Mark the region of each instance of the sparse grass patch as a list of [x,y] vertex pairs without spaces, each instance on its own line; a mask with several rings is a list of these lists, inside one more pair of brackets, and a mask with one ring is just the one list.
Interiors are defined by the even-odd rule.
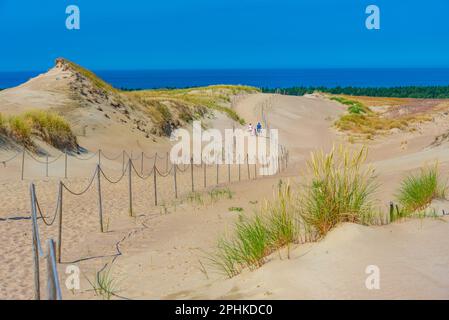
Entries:
[[437,163],[433,166],[422,168],[418,174],[410,174],[401,182],[401,186],[397,194],[397,198],[404,211],[404,217],[418,211],[425,209],[434,199],[441,198],[445,199],[447,188],[446,183],[443,183],[440,178]]
[[367,154],[367,148],[362,148],[354,153],[340,145],[339,149],[334,147],[330,153],[318,152],[313,153],[307,164],[308,171],[306,177],[311,176],[310,180],[301,191],[299,205],[300,216],[308,226],[321,237],[327,234],[334,227],[341,222],[369,223],[373,213],[373,203],[371,197],[377,186],[375,182],[376,177],[371,167],[363,167]]
[[189,202],[195,204],[199,205],[203,205],[204,203],[203,195],[199,192],[190,192],[186,197]]
[[105,300],[110,300],[113,295],[117,294],[118,290],[118,281],[112,277],[110,268],[100,271],[96,272],[95,278],[91,281],[87,279],[90,284],[95,292],[95,294],[101,296]]
[[404,130],[410,127],[412,124],[431,120],[431,116],[423,114],[404,115],[397,117],[388,117],[372,111],[369,107],[365,106],[362,102],[348,99],[343,97],[338,96],[329,98],[349,106],[348,113],[341,116],[335,123],[335,127],[340,130],[358,134],[366,138],[370,139],[375,135],[384,133],[394,129]]
[[228,188],[215,188],[210,191],[209,192],[209,196],[212,202],[215,202],[219,200],[220,199],[232,199],[234,195],[234,193]]

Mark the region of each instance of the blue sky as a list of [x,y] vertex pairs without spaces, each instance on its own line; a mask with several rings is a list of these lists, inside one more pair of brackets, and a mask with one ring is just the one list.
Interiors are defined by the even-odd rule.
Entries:
[[[115,1],[99,0],[44,0],[36,1],[0,0],[0,28],[1,34],[0,71],[35,70],[44,70],[52,66],[55,57],[63,56],[93,70],[144,69],[271,68],[362,67],[449,67],[449,0],[369,0],[132,0]],[[370,31],[365,28],[365,8],[370,4],[377,4],[381,10],[381,31]],[[72,31],[65,29],[65,8],[70,4],[78,5],[81,12],[81,30]]]

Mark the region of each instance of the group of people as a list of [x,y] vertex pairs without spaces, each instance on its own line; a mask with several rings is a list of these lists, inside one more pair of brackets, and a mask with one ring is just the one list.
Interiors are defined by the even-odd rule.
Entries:
[[248,131],[250,134],[251,135],[259,136],[262,132],[262,126],[260,122],[259,121],[255,127],[253,127],[252,123],[249,123],[248,127]]

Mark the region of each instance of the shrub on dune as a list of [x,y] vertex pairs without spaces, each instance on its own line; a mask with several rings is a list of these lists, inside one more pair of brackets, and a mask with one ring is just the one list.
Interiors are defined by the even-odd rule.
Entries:
[[235,234],[230,238],[222,237],[218,243],[218,251],[210,259],[215,266],[220,270],[224,272],[230,277],[237,275],[245,267],[252,269],[262,266],[265,258],[268,254],[270,249],[269,240],[269,233],[261,217],[257,216],[253,218],[248,218],[240,217],[240,221],[236,223],[235,230]]
[[266,257],[276,250],[289,245],[297,240],[298,234],[298,230],[296,226],[295,211],[294,200],[291,193],[290,185],[281,182],[278,187],[278,191],[275,200],[268,202],[257,211],[255,217],[249,218],[241,216],[235,227],[234,233],[231,237],[221,238],[218,243],[218,250],[210,259],[216,267],[230,277],[237,275],[245,267],[252,269],[262,266],[265,262]]
[[31,138],[31,124],[22,117],[20,116],[11,116],[8,120],[7,131],[9,136],[20,143],[28,147],[33,145]]
[[71,150],[77,148],[77,141],[75,135],[74,135],[68,122],[61,116],[53,112],[35,110],[25,113],[24,118],[32,123],[32,127],[36,134],[46,142],[59,149],[64,149]]
[[397,198],[404,212],[408,215],[412,214],[414,212],[425,209],[435,198],[445,198],[447,189],[446,184],[441,182],[437,165],[424,168],[417,174],[410,174],[402,181],[401,186],[397,195]]
[[334,147],[330,153],[317,152],[312,154],[312,158],[307,164],[308,170],[306,176],[311,177],[309,182],[305,185],[301,191],[299,207],[301,217],[308,226],[319,236],[323,236],[338,224],[344,222],[367,223],[373,214],[373,202],[371,198],[377,187],[373,168],[364,166],[367,154],[367,148],[362,148],[358,151],[352,152],[342,146],[338,148]]

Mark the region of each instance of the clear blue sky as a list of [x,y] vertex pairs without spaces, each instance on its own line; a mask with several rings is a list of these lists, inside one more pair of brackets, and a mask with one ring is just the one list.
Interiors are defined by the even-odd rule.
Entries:
[[[243,68],[381,67],[449,67],[449,0],[443,0],[193,0],[42,0],[38,1],[0,0],[0,30],[1,34],[0,71],[33,70],[44,70],[51,67],[56,57],[63,56],[91,69],[98,70],[134,69]],[[81,12],[81,30],[71,32],[65,28],[65,7],[70,4],[79,5]],[[370,4],[377,4],[381,10],[381,31],[370,31],[365,28],[365,7]]]

